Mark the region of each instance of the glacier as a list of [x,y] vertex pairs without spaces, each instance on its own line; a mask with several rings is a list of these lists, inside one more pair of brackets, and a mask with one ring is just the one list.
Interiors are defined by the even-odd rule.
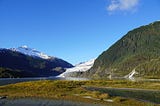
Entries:
[[80,63],[71,68],[66,68],[66,71],[58,76],[56,77],[64,77],[62,78],[67,77],[74,72],[84,72],[88,70],[93,66],[95,59],[93,59],[89,60],[90,61]]

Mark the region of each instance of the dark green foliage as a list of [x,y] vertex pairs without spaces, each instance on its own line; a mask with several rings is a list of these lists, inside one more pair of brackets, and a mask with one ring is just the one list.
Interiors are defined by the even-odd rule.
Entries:
[[[15,52],[11,50],[7,49],[1,49],[0,52],[0,77],[37,77],[50,76],[54,76],[59,74],[63,72],[64,72],[64,68],[68,68],[72,67],[72,65],[65,61],[61,59],[56,58],[52,58],[48,60],[34,57],[29,56],[22,54],[18,52]],[[54,69],[58,68],[56,67],[60,67],[58,71]]]
[[141,76],[139,77],[143,76],[147,78],[159,78],[160,72],[160,58],[158,59],[153,59],[150,61],[145,62],[136,67],[136,69],[139,74],[136,76]]
[[21,70],[15,70],[8,68],[4,68],[0,67],[0,78],[17,78],[24,77],[37,76],[35,75],[34,74],[30,72],[26,72]]
[[129,73],[130,73],[135,67],[136,71],[141,72],[140,75],[141,76],[160,76],[160,63],[158,58],[160,58],[160,22],[154,22],[154,23],[144,26],[141,27],[128,32],[128,33],[113,45],[106,51],[103,52],[96,60],[94,65],[89,71],[87,74],[88,75],[96,77],[102,77],[107,76],[111,73],[116,76],[123,76]]

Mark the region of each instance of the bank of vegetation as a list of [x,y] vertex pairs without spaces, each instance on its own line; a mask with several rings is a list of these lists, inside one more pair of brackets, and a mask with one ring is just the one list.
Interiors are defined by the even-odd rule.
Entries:
[[[160,90],[160,86],[159,82],[145,82],[139,81],[141,82],[136,82],[121,80],[96,81],[52,81],[47,80],[43,81],[40,81],[26,82],[8,85],[4,86],[0,86],[0,96],[6,96],[9,98],[36,98],[55,99],[61,99],[77,101],[90,102],[96,103],[105,104],[116,106],[129,106],[127,105],[133,106],[137,105],[138,106],[152,106],[157,105],[159,104],[154,104],[147,102],[140,101],[135,99],[134,96],[130,98],[126,98],[121,96],[121,95],[116,96],[106,92],[99,90],[90,90],[85,88],[88,87],[102,87],[127,88],[136,88],[147,89]],[[160,93],[158,94],[159,93],[151,95],[156,97],[158,97],[154,99],[159,99],[160,97]]]

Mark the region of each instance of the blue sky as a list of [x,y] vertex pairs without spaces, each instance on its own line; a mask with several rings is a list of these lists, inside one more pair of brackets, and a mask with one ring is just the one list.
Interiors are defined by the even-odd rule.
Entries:
[[59,57],[73,64],[95,58],[108,48],[130,30],[131,30],[142,25],[145,25],[160,19],[160,0],[0,0],[0,47],[5,48],[20,47],[18,46],[26,45],[32,48],[35,48],[49,55]]

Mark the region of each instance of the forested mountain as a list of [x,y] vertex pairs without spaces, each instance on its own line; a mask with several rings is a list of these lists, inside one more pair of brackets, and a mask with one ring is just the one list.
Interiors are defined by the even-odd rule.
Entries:
[[87,72],[87,76],[89,75],[90,77],[99,78],[106,78],[110,75],[115,76],[123,76],[129,73],[133,70],[135,69],[138,74],[137,76],[142,77],[153,77],[160,78],[160,20],[145,26],[142,26],[129,32],[107,50],[102,53],[96,60],[92,68]]

